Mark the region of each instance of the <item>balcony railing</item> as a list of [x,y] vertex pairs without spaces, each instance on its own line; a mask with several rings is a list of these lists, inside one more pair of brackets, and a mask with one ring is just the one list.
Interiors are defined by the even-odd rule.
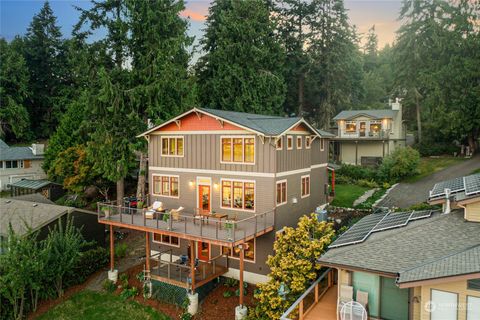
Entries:
[[245,239],[266,231],[274,225],[274,209],[258,214],[252,214],[245,218],[240,220],[236,218],[236,215],[228,215],[210,214],[203,212],[200,215],[199,208],[190,213],[186,212],[179,213],[174,210],[167,210],[164,212],[156,212],[152,215],[147,214],[148,208],[135,208],[118,205],[114,202],[98,203],[98,221],[105,223],[113,222],[128,226],[133,226],[159,230],[210,240],[215,240],[225,242],[234,242]]
[[390,136],[391,130],[385,129],[386,130],[382,130],[375,132],[371,131],[359,132],[360,131],[352,132],[348,132],[341,130],[340,133],[340,138],[354,138],[369,139],[373,138],[382,139],[388,139]]

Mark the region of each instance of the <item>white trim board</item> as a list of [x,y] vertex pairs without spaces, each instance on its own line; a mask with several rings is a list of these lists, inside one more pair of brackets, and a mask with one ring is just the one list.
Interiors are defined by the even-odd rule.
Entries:
[[[251,272],[245,271],[244,272],[244,281],[248,283],[253,284],[265,283],[269,280],[268,276]],[[240,275],[239,269],[229,268],[227,272],[222,276],[226,277],[231,278],[239,280],[239,273]]]

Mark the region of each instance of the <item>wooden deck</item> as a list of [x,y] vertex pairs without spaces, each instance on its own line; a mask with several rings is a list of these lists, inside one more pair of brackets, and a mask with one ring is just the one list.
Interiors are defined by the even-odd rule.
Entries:
[[337,285],[330,287],[320,300],[304,317],[305,320],[337,320],[336,308],[337,300]]

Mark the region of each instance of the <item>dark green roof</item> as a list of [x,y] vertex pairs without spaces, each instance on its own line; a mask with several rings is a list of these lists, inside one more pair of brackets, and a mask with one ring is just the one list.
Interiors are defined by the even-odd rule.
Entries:
[[43,155],[34,155],[32,149],[29,147],[21,147],[9,146],[2,140],[0,140],[0,161],[17,160],[27,160],[44,159]]
[[346,110],[342,111],[332,119],[335,120],[347,120],[355,118],[363,115],[372,118],[376,119],[391,118],[393,119],[399,111],[398,110],[384,109],[379,109],[377,110],[374,109],[370,110]]
[[11,184],[9,185],[17,188],[21,188],[37,190],[51,184],[57,184],[50,181],[44,179],[38,180],[23,179]]
[[409,222],[407,226],[373,233],[362,243],[333,248],[327,251],[319,260],[320,264],[341,266],[345,268],[362,269],[366,271],[388,273],[399,276],[399,283],[424,280],[456,275],[469,274],[473,272],[480,272],[479,253],[477,246],[480,246],[480,223],[464,221],[463,210],[456,210],[448,214],[435,213],[429,218]]

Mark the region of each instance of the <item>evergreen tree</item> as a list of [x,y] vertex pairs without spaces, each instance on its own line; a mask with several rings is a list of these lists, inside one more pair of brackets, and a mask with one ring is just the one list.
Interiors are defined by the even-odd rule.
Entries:
[[365,72],[370,72],[374,70],[377,65],[378,47],[378,37],[375,32],[375,25],[373,25],[369,30],[368,32],[367,39],[366,43],[364,47],[364,68]]
[[197,82],[199,90],[199,99],[202,106],[227,110],[265,114],[280,114],[285,97],[285,86],[282,72],[284,57],[284,52],[274,35],[275,25],[270,16],[270,9],[265,0],[236,1],[232,0],[215,0],[210,8],[204,37],[200,42],[206,54],[199,59],[197,66]]
[[29,97],[28,84],[28,71],[23,56],[2,38],[0,38],[0,101],[1,105],[0,112],[0,137],[4,139],[30,139],[30,121],[28,112],[26,108],[26,101]]
[[24,47],[25,51],[24,53],[29,72],[29,89],[31,93],[28,107],[33,129],[37,137],[47,138],[54,130],[65,108],[65,102],[62,98],[63,90],[65,85],[67,72],[64,68],[65,64],[64,50],[61,31],[56,22],[56,19],[47,0],[38,14],[34,16],[27,33]]

